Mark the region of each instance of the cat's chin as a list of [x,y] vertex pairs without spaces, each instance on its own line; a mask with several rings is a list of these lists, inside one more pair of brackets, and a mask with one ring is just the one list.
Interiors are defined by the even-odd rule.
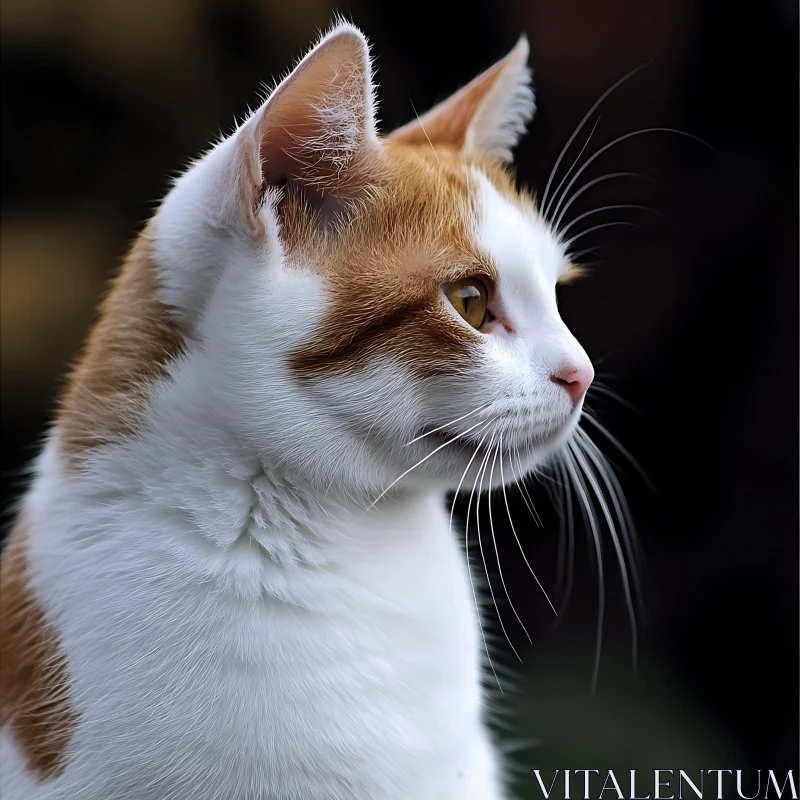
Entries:
[[564,423],[545,433],[532,432],[526,435],[483,435],[476,437],[461,435],[456,431],[434,430],[424,433],[429,452],[428,456],[432,466],[445,466],[447,484],[462,481],[462,486],[471,486],[475,480],[482,481],[484,488],[512,483],[549,461],[560,452],[574,434],[580,418],[580,409],[569,416]]

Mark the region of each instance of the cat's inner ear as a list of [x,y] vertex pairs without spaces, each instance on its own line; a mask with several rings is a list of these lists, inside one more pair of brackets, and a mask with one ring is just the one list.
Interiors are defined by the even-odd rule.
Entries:
[[433,108],[424,115],[391,133],[388,139],[412,145],[439,145],[464,151],[469,155],[499,159],[505,162],[512,162],[512,152],[533,116],[535,107],[530,70],[527,65],[529,50],[527,40],[523,35],[511,52],[460,90]]
[[374,94],[368,45],[362,33],[352,26],[340,23],[314,47],[237,133],[235,179],[238,183],[239,212],[243,215],[249,229],[256,233],[263,229],[260,218],[262,207],[272,199],[298,192],[327,225],[350,199],[355,198],[370,182],[380,161],[380,146],[376,133]]

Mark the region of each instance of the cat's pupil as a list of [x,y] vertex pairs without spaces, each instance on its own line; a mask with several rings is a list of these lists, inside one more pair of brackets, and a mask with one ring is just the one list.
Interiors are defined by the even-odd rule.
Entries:
[[464,288],[462,296],[462,301],[465,313],[469,313],[470,306],[472,301],[480,298],[480,293],[475,286],[468,286]]

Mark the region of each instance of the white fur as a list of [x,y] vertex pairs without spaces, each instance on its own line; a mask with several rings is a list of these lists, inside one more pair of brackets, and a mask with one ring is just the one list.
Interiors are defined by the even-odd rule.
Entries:
[[529,54],[528,40],[523,36],[506,59],[506,63],[496,82],[473,117],[466,134],[466,150],[471,153],[489,155],[508,163],[512,161],[512,151],[525,131],[535,112],[535,99],[531,85],[532,75],[527,63]]
[[[439,497],[433,494],[368,512],[336,499],[304,495],[300,486],[288,486],[278,470],[268,474],[219,431],[217,415],[198,401],[189,358],[183,376],[155,403],[154,416],[173,417],[170,430],[161,425],[135,442],[94,459],[98,474],[92,479],[67,479],[54,440],[47,446],[28,505],[33,530],[31,559],[35,592],[57,626],[70,666],[72,703],[79,714],[65,775],[32,791],[30,779],[3,766],[3,800],[46,798],[289,798],[499,798],[495,760],[480,722],[477,628],[463,560],[451,536]],[[190,413],[183,422],[167,409],[175,402],[188,403],[212,428]]]
[[[325,286],[313,273],[285,267],[275,213],[265,204],[266,243],[258,245],[224,221],[234,190],[224,182],[235,151],[232,139],[222,143],[178,181],[155,220],[155,261],[163,267],[164,298],[192,323],[188,348],[153,391],[140,432],[124,444],[94,451],[84,472],[67,471],[56,433],[38,461],[36,478],[25,504],[29,517],[32,588],[60,637],[69,667],[71,700],[78,715],[64,774],[50,782],[32,783],[8,735],[0,737],[0,794],[4,800],[200,800],[223,799],[498,800],[504,796],[499,760],[485,727],[480,674],[482,646],[465,560],[444,508],[444,492],[478,476],[467,468],[474,446],[434,451],[428,438],[406,447],[423,426],[448,425],[458,433],[479,422],[477,433],[516,446],[527,470],[542,462],[573,429],[578,413],[549,375],[563,360],[586,358],[557,315],[553,288],[565,259],[549,229],[502,200],[483,175],[474,174],[480,212],[474,239],[498,263],[502,300],[516,332],[485,336],[470,377],[419,382],[401,364],[375,359],[361,374],[300,385],[289,375],[287,356],[312,334],[327,305]],[[424,457],[423,462],[376,503],[375,498]]]

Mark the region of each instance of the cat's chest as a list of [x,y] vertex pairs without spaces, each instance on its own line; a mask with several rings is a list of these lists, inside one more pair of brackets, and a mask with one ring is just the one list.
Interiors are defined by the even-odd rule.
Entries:
[[[375,547],[366,552],[360,548],[327,564],[299,563],[289,569],[252,541],[240,540],[232,561],[220,560],[212,549],[163,545],[182,541],[178,534],[149,544],[141,531],[136,563],[109,568],[113,553],[103,553],[104,569],[95,569],[92,582],[73,581],[70,608],[65,621],[65,645],[74,668],[74,694],[81,713],[80,736],[90,739],[92,753],[113,768],[109,773],[137,775],[145,768],[160,791],[166,791],[207,771],[209,763],[226,766],[208,777],[222,792],[235,775],[256,785],[283,785],[303,775],[317,775],[326,785],[344,775],[364,775],[365,787],[390,775],[405,781],[434,753],[444,764],[469,741],[481,739],[477,620],[463,556],[440,519],[426,517],[402,531],[403,519],[373,530]],[[82,635],[88,624],[96,632],[91,638]],[[122,737],[130,746],[117,746]]]

